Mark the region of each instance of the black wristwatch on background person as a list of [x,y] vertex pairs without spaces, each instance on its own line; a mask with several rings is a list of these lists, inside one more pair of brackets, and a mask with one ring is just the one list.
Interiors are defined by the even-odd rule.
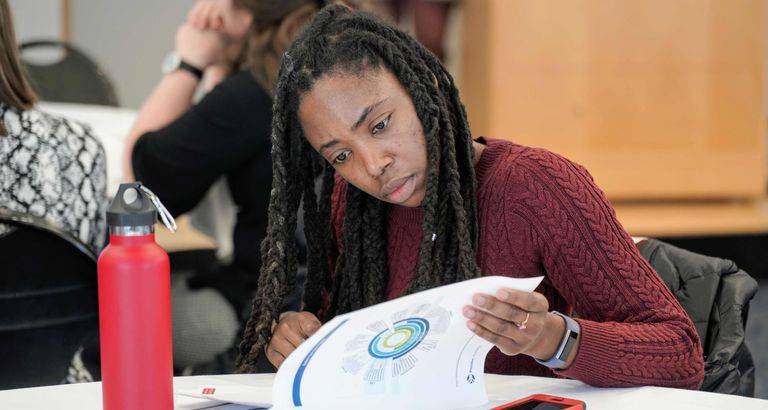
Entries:
[[189,72],[193,74],[199,81],[203,76],[203,70],[190,64],[183,60],[179,54],[175,51],[171,51],[163,60],[161,66],[161,70],[163,74],[167,74],[172,72],[176,70],[184,70]]
[[580,326],[575,320],[557,311],[550,312],[561,317],[565,320],[566,328],[563,338],[559,344],[552,358],[545,360],[535,360],[539,363],[550,368],[558,369],[562,369],[565,365],[573,352],[573,349],[577,342],[580,331]]

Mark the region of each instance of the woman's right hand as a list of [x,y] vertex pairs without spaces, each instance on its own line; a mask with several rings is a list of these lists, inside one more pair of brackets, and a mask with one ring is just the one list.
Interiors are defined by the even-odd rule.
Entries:
[[210,89],[228,75],[237,64],[237,60],[240,59],[252,18],[249,10],[235,9],[230,2],[215,0],[199,0],[188,13],[187,20],[177,31],[176,44],[176,49],[184,61],[206,71],[207,82],[206,87]]
[[214,31],[221,31],[224,25],[223,6],[220,2],[213,0],[202,0],[197,2],[189,12],[187,16],[187,24],[201,31],[209,30]]
[[225,38],[221,33],[210,30],[200,30],[188,23],[184,23],[177,31],[176,36],[176,49],[183,60],[200,69],[204,70],[210,66],[221,62],[225,58],[226,42]]
[[311,313],[307,312],[287,312],[282,315],[279,321],[273,328],[273,335],[268,346],[266,348],[266,354],[269,361],[278,369],[288,355],[291,353],[303,342],[320,328],[321,323],[317,317]]

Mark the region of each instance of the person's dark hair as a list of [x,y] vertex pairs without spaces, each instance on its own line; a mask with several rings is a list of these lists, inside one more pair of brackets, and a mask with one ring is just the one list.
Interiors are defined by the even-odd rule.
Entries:
[[[300,100],[321,76],[333,74],[365,75],[369,70],[387,69],[395,75],[412,98],[426,138],[428,167],[419,261],[408,293],[479,276],[480,272],[476,262],[478,223],[475,174],[473,164],[474,151],[465,112],[452,78],[437,58],[408,35],[375,17],[340,6],[329,6],[322,10],[283,56],[273,109],[272,138],[273,183],[267,236],[261,246],[263,260],[258,292],[253,302],[251,314],[245,328],[236,365],[243,372],[255,372],[257,359],[271,338],[272,324],[277,321],[282,302],[296,284],[297,252],[293,239],[299,204],[303,205],[308,251],[308,273],[303,300],[306,310],[319,315],[322,320],[383,301],[387,282],[386,216],[390,206],[348,184],[340,254],[336,254],[330,226],[331,198],[334,182],[334,168],[325,161],[322,167],[308,166],[316,154],[304,137],[297,115]],[[319,199],[315,193],[314,179],[322,174],[323,185]]]
[[[31,109],[37,99],[25,75],[20,59],[20,55],[16,40],[10,8],[7,0],[0,0],[0,102],[20,110]],[[5,135],[4,127],[0,119],[0,136]]]
[[318,2],[314,0],[233,0],[234,7],[250,11],[253,16],[251,27],[243,57],[242,66],[250,69],[259,84],[271,93],[275,88],[281,56],[298,34],[311,20],[319,8]]

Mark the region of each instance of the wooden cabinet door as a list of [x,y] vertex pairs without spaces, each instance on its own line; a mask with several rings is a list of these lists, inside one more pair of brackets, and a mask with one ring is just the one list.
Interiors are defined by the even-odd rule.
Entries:
[[765,81],[766,35],[766,8],[764,0],[470,0],[464,2],[460,87],[474,133],[545,147],[585,165],[611,199],[653,199],[752,198],[766,195]]

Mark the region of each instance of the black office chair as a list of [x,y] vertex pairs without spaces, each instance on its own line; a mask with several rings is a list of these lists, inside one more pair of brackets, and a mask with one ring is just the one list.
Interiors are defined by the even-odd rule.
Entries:
[[750,351],[745,341],[749,304],[757,291],[759,285],[749,274],[739,269],[733,261],[697,254],[658,240],[651,239],[638,243],[638,248],[643,256],[660,275],[692,320],[701,339],[704,355],[705,369],[704,382],[700,390],[753,397],[755,384],[755,365]]
[[[33,88],[41,100],[45,101],[78,103],[113,106],[118,106],[118,100],[111,81],[92,59],[71,45],[60,41],[34,41],[21,44],[21,57]],[[29,54],[40,50],[58,51],[64,56],[50,64],[38,64],[30,60]]]
[[39,218],[0,208],[0,224],[10,227],[10,231],[0,235],[0,389],[28,387],[62,383],[74,353],[87,337],[98,331],[98,301],[96,255],[77,238]]

